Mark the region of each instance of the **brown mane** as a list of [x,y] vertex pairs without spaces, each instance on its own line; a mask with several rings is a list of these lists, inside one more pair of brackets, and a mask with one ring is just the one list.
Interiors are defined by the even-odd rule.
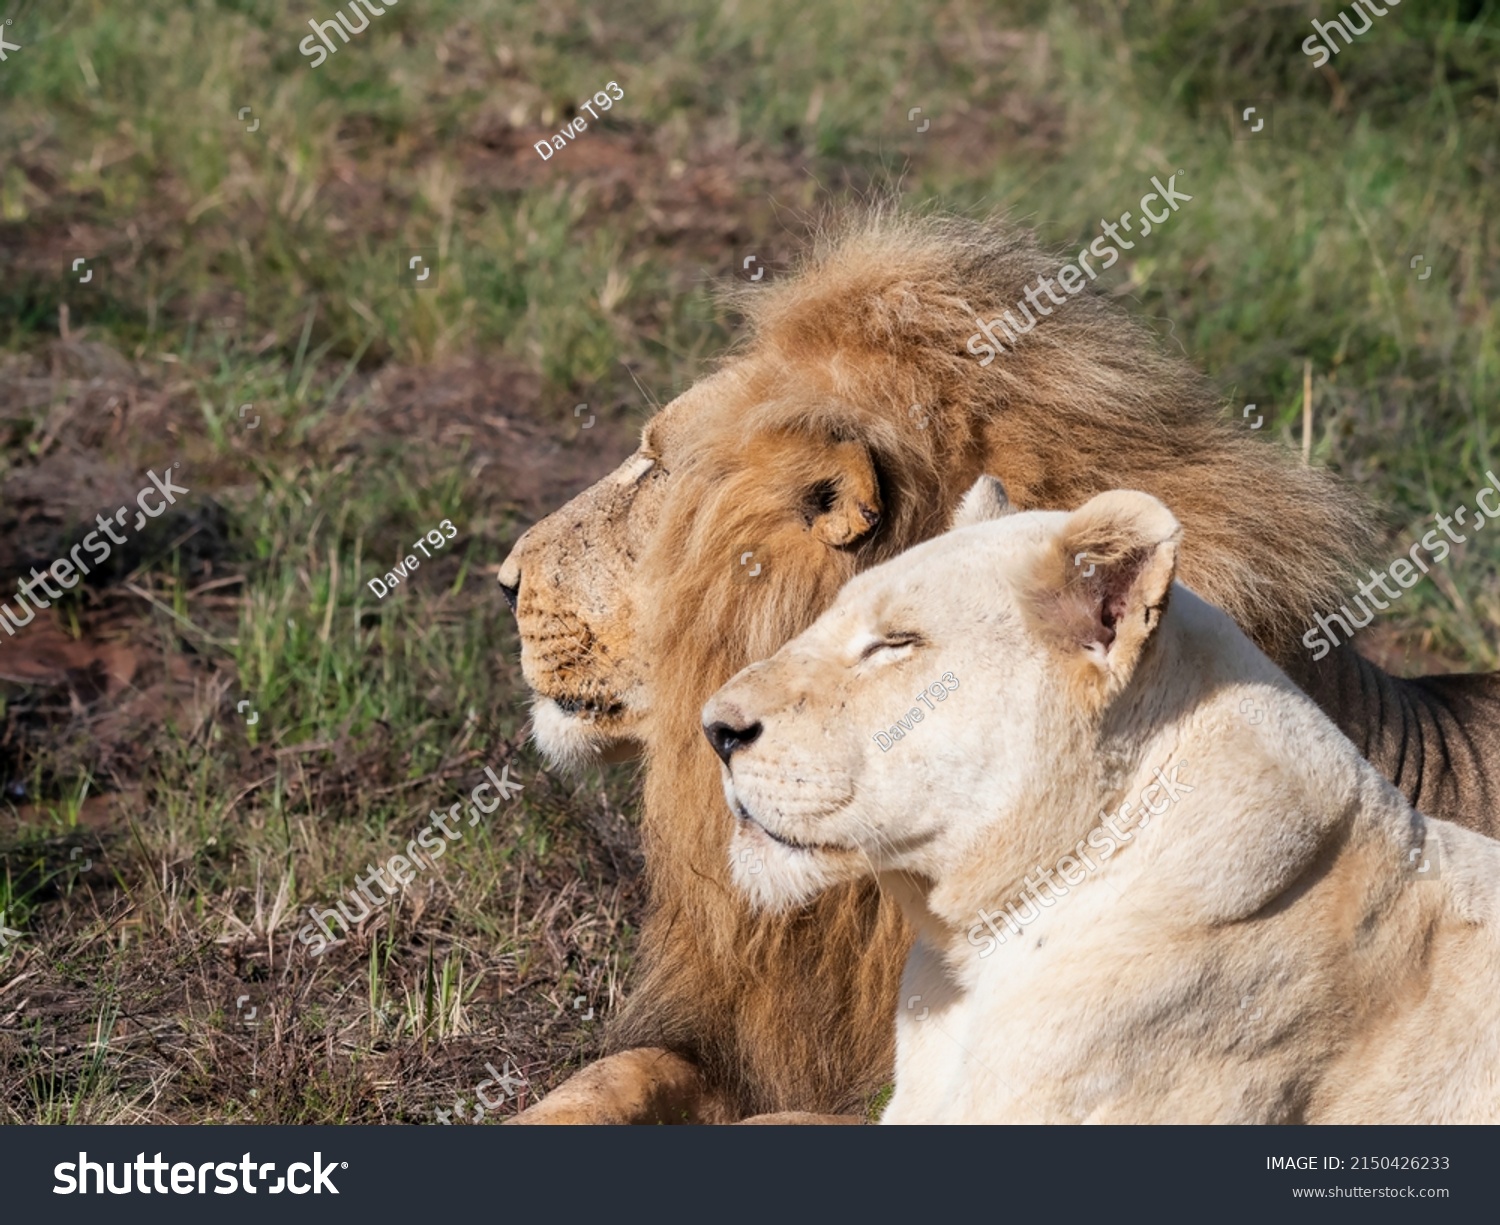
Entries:
[[[1274,659],[1290,662],[1314,613],[1335,605],[1350,564],[1369,540],[1359,500],[1323,472],[1308,469],[1234,419],[1184,360],[1161,354],[1152,335],[1092,289],[1071,298],[985,368],[965,347],[977,323],[1014,306],[1041,273],[1053,274],[1061,262],[1011,228],[886,212],[826,238],[796,275],[740,294],[750,336],[715,377],[720,391],[693,434],[709,440],[693,455],[675,457],[660,527],[640,564],[657,601],[642,630],[653,673],[643,833],[653,901],[632,996],[614,1036],[615,1046],[666,1045],[692,1057],[742,1111],[857,1109],[889,1076],[897,985],[909,937],[897,909],[871,886],[836,889],[794,916],[754,918],[728,882],[726,849],[732,821],[722,797],[719,767],[697,724],[704,701],[739,668],[771,653],[820,614],[848,576],[943,530],[965,490],[983,471],[999,476],[1017,508],[1073,508],[1108,488],[1142,489],[1165,501],[1185,527],[1180,577],[1205,598],[1225,608]],[[818,484],[829,448],[844,440],[869,448],[884,502],[878,527],[845,551],[809,540],[805,527],[788,521],[788,498]],[[748,582],[732,559],[753,544],[766,570]]]

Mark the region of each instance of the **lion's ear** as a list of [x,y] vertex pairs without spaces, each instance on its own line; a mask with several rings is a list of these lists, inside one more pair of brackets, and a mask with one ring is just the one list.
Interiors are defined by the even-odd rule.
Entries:
[[1129,678],[1165,611],[1175,572],[1181,526],[1159,500],[1138,491],[1115,490],[1097,496],[1069,516],[1030,576],[1029,602],[1038,629],[1064,654],[1080,663],[1084,675],[1116,683],[1105,687],[1114,691]]
[[986,475],[980,477],[968,491],[955,513],[950,527],[954,529],[975,525],[1015,513],[1002,482],[996,477]]
[[877,473],[869,452],[864,445],[850,440],[833,444],[820,466],[825,472],[809,492],[809,526],[815,539],[834,546],[845,546],[861,538],[878,526],[883,510]]

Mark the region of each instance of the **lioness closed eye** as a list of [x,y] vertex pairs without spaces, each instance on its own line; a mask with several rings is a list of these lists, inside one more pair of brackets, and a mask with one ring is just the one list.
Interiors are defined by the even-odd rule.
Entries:
[[[798,907],[829,886],[874,875],[919,933],[905,970],[897,1016],[896,1088],[884,1122],[1497,1122],[1500,1113],[1500,843],[1418,813],[1228,618],[1174,581],[1180,525],[1158,500],[1126,490],[1100,494],[1075,512],[1009,513],[1000,484],[986,477],[969,493],[954,530],[852,580],[813,627],[721,688],[702,711],[737,824],[729,855],[736,884],[766,909]],[[933,676],[951,671],[959,683],[941,712],[885,749],[871,738]]]

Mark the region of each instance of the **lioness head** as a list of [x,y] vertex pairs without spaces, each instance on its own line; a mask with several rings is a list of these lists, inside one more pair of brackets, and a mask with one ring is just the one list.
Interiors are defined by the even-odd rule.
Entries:
[[1114,702],[1147,657],[1175,575],[1179,524],[1161,503],[1145,494],[1117,490],[1097,496],[1075,512],[1009,513],[1000,483],[985,477],[966,498],[954,530],[852,580],[820,620],[769,659],[743,670],[710,700],[701,712],[705,733],[722,762],[726,796],[737,820],[729,864],[737,884],[763,907],[800,905],[832,884],[892,872],[932,882],[958,878],[978,841],[1012,840],[1017,864],[1031,863],[1029,841],[1053,832],[1032,830],[1021,815],[1064,787],[1084,789],[1098,780],[1057,777],[1063,747],[1073,768],[1109,770],[1091,751]]

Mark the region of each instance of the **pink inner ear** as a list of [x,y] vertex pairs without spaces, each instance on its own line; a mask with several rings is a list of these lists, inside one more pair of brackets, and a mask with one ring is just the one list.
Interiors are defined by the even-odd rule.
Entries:
[[1116,639],[1115,626],[1123,609],[1123,604],[1117,607],[1111,600],[1105,599],[1100,606],[1097,618],[1094,637],[1106,652]]
[[1107,591],[1101,606],[1101,620],[1104,626],[1111,631],[1111,638],[1115,624],[1125,616],[1129,589],[1129,578],[1120,584]]
[[1099,584],[1092,593],[1095,601],[1095,639],[1107,650],[1115,642],[1117,625],[1126,615],[1130,592],[1139,575],[1148,554],[1134,552],[1119,561],[1103,568],[1099,578]]

